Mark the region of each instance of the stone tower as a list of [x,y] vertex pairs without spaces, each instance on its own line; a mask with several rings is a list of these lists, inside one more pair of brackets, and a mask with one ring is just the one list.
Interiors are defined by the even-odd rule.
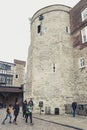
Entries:
[[13,83],[14,86],[23,86],[24,82],[25,70],[26,62],[24,61],[19,60],[15,59],[14,60],[14,64],[15,64],[14,68],[14,72]]
[[54,113],[54,108],[59,108],[61,114],[62,113],[66,110],[64,110],[64,105],[67,103],[71,103],[73,99],[73,89],[72,89],[74,85],[73,79],[73,50],[70,33],[70,19],[69,12],[71,9],[70,7],[62,5],[52,5],[41,9],[34,14],[31,20],[31,44],[30,44],[28,57],[27,64],[27,79],[26,94],[26,98],[28,97],[32,97],[34,101],[35,105],[34,107],[35,111],[39,112],[39,102],[42,101],[43,103],[43,109],[45,113],[45,108],[50,107],[51,113]]

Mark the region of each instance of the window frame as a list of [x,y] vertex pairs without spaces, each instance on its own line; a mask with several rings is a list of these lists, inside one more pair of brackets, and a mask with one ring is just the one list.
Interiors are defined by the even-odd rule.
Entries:
[[85,68],[85,61],[84,57],[80,57],[79,62],[79,68]]
[[16,74],[15,77],[17,80],[19,78],[18,74]]
[[37,28],[37,33],[40,34],[41,32],[41,25],[38,25]]
[[87,19],[87,8],[85,8],[81,13],[82,21],[83,21]]
[[86,26],[81,30],[82,42],[82,43],[86,43],[87,41],[87,26]]
[[70,34],[70,27],[68,26],[66,26],[66,32]]

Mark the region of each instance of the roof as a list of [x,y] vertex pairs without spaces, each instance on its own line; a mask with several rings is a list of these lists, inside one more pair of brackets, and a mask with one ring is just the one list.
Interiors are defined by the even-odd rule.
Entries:
[[4,86],[0,86],[0,92],[7,92],[16,93],[23,92],[23,88],[21,87],[12,87]]
[[14,59],[14,64],[20,64],[24,66],[25,68],[26,62],[25,61],[21,61],[21,60]]

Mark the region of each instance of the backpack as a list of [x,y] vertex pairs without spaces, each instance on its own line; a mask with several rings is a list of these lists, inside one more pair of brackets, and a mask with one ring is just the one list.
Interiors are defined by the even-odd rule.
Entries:
[[7,108],[6,112],[9,113],[10,113],[9,110],[9,108]]
[[26,106],[26,114],[29,114],[30,113],[29,108],[29,106]]

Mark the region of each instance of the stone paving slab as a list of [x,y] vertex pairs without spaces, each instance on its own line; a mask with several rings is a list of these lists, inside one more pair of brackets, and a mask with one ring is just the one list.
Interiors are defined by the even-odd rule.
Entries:
[[87,117],[85,116],[77,116],[76,114],[76,117],[72,117],[72,115],[67,115],[69,114],[65,115],[45,115],[41,114],[43,115],[35,114],[34,113],[34,117],[37,118],[48,121],[55,123],[56,123],[63,126],[67,126],[71,128],[75,128],[79,130],[87,130]]
[[30,126],[29,122],[27,125],[25,122],[25,121],[22,116],[22,112],[20,112],[20,113],[17,120],[18,120],[18,125],[14,125],[13,123],[11,124],[7,123],[10,121],[8,120],[7,120],[5,125],[3,125],[1,124],[3,119],[5,118],[6,114],[6,109],[0,109],[0,130],[87,130],[87,117],[83,116],[77,116],[77,114],[75,118],[72,117],[72,115],[50,115],[40,114],[42,115],[38,114],[33,114],[33,116],[34,126]]
[[[14,123],[9,124],[9,118],[6,120],[5,125],[3,125],[1,124],[3,119],[4,119],[6,114],[6,110],[4,109],[2,110],[0,110],[0,130],[75,130],[75,129],[63,126],[53,123],[39,119],[35,118],[33,118],[33,121],[34,125],[30,125],[29,121],[28,119],[28,123],[25,123],[25,120],[22,116],[22,112],[20,112],[18,117],[17,120],[18,125],[12,124]],[[12,116],[14,117],[13,114]],[[33,115],[34,117],[34,114]],[[13,118],[12,119],[13,121]]]

